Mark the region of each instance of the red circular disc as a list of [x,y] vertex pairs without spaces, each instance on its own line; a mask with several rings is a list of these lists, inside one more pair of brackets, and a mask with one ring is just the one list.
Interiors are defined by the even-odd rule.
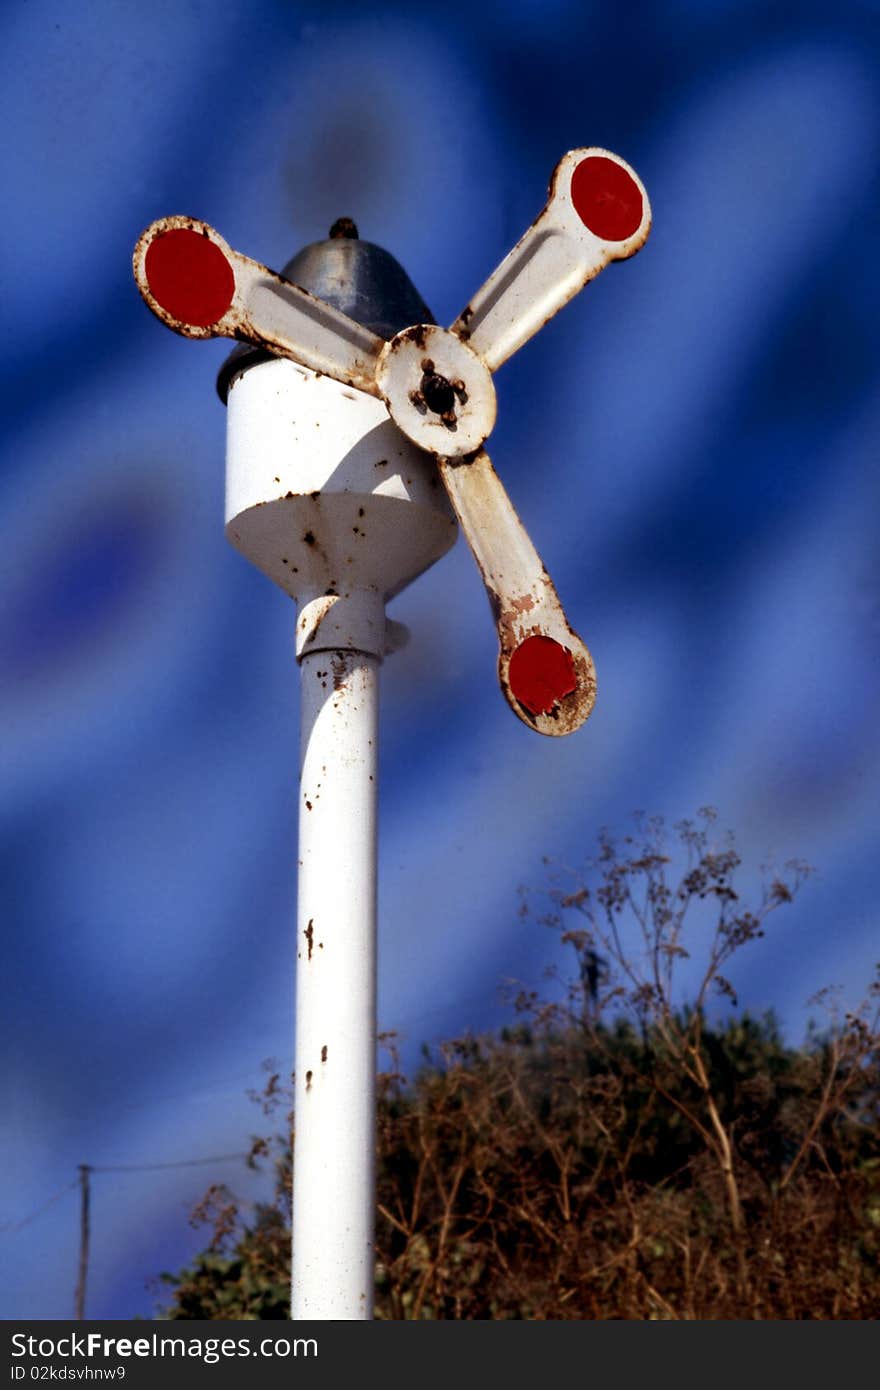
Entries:
[[218,321],[230,307],[235,289],[233,270],[220,248],[202,233],[188,228],[173,228],[157,236],[146,250],[145,271],[150,291],[160,306],[170,315],[188,325],[206,327]]
[[549,713],[560,700],[575,690],[577,682],[572,654],[566,647],[549,637],[537,635],[528,638],[517,647],[510,660],[508,675],[510,687],[517,701],[534,715]]
[[615,161],[603,156],[591,156],[581,161],[575,170],[571,182],[571,197],[575,210],[582,221],[593,234],[605,240],[616,241],[624,240],[635,233],[642,221],[644,208],[641,191],[631,175]]

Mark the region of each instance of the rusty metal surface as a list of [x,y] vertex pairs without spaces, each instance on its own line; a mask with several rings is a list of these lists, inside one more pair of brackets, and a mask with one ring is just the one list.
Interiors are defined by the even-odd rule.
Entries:
[[[651,209],[646,190],[632,168],[618,156],[597,146],[569,150],[553,170],[546,206],[448,330],[422,322],[400,330],[387,342],[325,301],[231,249],[209,225],[190,218],[167,218],[147,229],[134,252],[135,277],[147,304],[169,327],[190,337],[230,336],[295,361],[381,399],[405,438],[436,457],[439,473],[480,570],[491,603],[499,639],[499,680],[506,699],[519,718],[543,735],[567,734],[582,724],[594,706],[596,683],[591,654],[567,621],[555,589],[482,446],[496,424],[496,401],[492,373],[609,263],[631,257],[644,245],[651,228]],[[209,239],[233,269],[236,290],[228,310],[207,325],[169,312],[152,293],[144,264],[151,243],[168,231],[182,227]],[[349,229],[333,241],[341,248],[356,246]]]
[[[256,261],[233,250],[214,228],[199,219],[177,215],[157,220],[144,231],[136,244],[133,260],[135,278],[142,296],[153,313],[170,329],[189,338],[228,337],[290,359],[372,395],[378,395],[374,369],[385,340],[324,301]],[[221,252],[234,277],[234,295],[226,312],[210,325],[194,323],[168,309],[155,294],[147,273],[147,257],[151,247],[168,232],[186,230],[206,239]]]
[[[558,163],[551,177],[547,203],[539,215],[465,308],[451,328],[476,351],[493,372],[611,262],[631,257],[645,244],[651,228],[651,211],[647,193],[635,172],[622,158],[596,146],[569,151]],[[608,240],[593,233],[575,210],[571,194],[572,178],[580,165],[592,159],[611,162],[630,178],[642,198],[642,215],[637,228],[623,240]]]
[[301,761],[297,887],[295,1093],[297,1121],[294,1146],[293,1236],[298,1254],[293,1269],[293,1318],[369,1319],[374,1282],[375,1048],[377,901],[375,873],[378,805],[378,660],[351,650],[330,650],[306,653],[301,663]]
[[[432,458],[405,440],[381,401],[293,363],[275,358],[241,374],[231,387],[227,406],[225,518],[228,540],[245,557],[300,604],[322,595],[342,598],[358,589],[375,589],[387,602],[450,549],[459,530]],[[321,618],[322,640],[335,631],[331,644],[346,646],[340,611]],[[380,624],[367,649],[381,655],[387,637]]]
[[[501,688],[511,708],[523,722],[544,735],[557,736],[571,733],[587,719],[595,703],[596,683],[594,664],[587,648],[568,622],[555,588],[485,450],[466,462],[438,459],[438,467],[483,579],[495,622],[499,643],[498,671]],[[511,659],[524,642],[535,636],[548,637],[571,654],[575,677],[575,689],[554,703],[550,710],[539,714],[527,708],[512,689],[509,676]]]
[[[433,315],[400,263],[385,249],[371,242],[359,239],[351,219],[340,218],[331,228],[327,239],[304,246],[281,270],[281,277],[331,306],[385,340],[413,323],[434,323]],[[267,359],[271,351],[249,343],[243,343],[235,349],[221,366],[217,380],[218,393],[225,405],[231,382],[237,375]]]
[[383,349],[378,362],[376,382],[394,422],[413,443],[431,453],[448,457],[462,457],[473,453],[490,434],[496,421],[496,397],[491,374],[478,356],[452,332],[434,325],[415,325],[394,336]]

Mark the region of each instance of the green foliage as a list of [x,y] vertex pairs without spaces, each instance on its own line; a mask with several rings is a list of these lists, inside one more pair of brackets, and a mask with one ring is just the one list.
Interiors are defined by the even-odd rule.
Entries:
[[[880,1302],[880,1062],[876,984],[860,1010],[841,1014],[831,992],[816,998],[827,1010],[826,1026],[796,1048],[785,1043],[772,1016],[709,1016],[713,998],[736,1002],[727,967],[734,954],[762,938],[772,912],[793,902],[807,874],[800,863],[768,875],[748,906],[736,876],[741,862],[729,835],[716,842],[712,812],[678,826],[671,848],[661,820],[644,821],[619,845],[603,832],[597,855],[575,872],[555,870],[544,912],[525,906],[525,915],[552,929],[577,966],[571,980],[552,968],[547,991],[515,991],[513,1023],[496,1035],[460,1037],[431,1052],[411,1082],[401,1075],[390,1037],[391,1066],[380,1078],[378,1142],[377,1317],[389,1319],[835,1319],[876,1317]],[[276,1174],[276,1198],[249,1224],[223,1188],[210,1192],[197,1217],[213,1226],[212,1244],[188,1271],[164,1278],[172,1297],[168,1318],[288,1317],[290,1142],[255,1140],[255,1156],[270,1157]],[[274,1075],[265,1094],[268,1113],[285,1101]],[[690,1001],[680,999],[681,962],[688,962]]]
[[163,1273],[159,1281],[173,1289],[173,1301],[162,1315],[169,1319],[255,1320],[289,1319],[290,1291],[290,1228],[281,1204],[259,1206],[254,1222],[240,1227],[238,1206],[225,1188],[211,1189],[195,1215],[196,1222],[215,1221],[219,1206],[225,1208],[228,1217],[217,1226],[210,1247],[197,1256],[193,1264],[176,1275]]

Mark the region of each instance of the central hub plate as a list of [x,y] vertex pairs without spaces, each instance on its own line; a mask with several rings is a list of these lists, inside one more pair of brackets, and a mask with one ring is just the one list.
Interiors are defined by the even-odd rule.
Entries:
[[418,325],[401,331],[385,345],[378,360],[376,382],[393,420],[412,443],[440,457],[457,458],[476,452],[490,434],[496,419],[496,397],[491,374],[485,364],[455,333],[435,325]]

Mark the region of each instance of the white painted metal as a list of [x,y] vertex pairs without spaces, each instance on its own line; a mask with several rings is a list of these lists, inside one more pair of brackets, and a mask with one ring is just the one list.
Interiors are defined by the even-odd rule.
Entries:
[[[506,493],[486,451],[481,449],[465,468],[443,458],[437,461],[463,530],[467,534],[493,609],[499,638],[499,680],[509,704],[519,718],[542,733],[557,737],[569,733],[586,720],[595,702],[596,684],[595,668],[588,648],[569,625],[554,585]],[[510,658],[526,639],[538,635],[551,638],[571,654],[577,679],[577,699],[559,702],[551,714],[526,714],[509,684]]]
[[[647,194],[635,171],[620,157],[596,146],[569,151],[559,162],[552,177],[550,197],[542,212],[479,290],[452,327],[452,332],[462,334],[492,373],[516,351],[611,261],[631,257],[644,243],[650,231],[651,212]],[[590,231],[574,208],[571,193],[572,176],[580,164],[593,156],[612,161],[629,174],[641,193],[643,210],[639,227],[623,241],[607,241]]]
[[302,702],[298,877],[292,1319],[351,1320],[372,1318],[374,1277],[376,1024],[375,1011],[376,937],[376,856],[378,657],[354,651],[311,651],[301,659]]
[[226,533],[235,547],[297,601],[296,652],[301,668],[301,762],[299,800],[292,1315],[296,1319],[362,1319],[372,1317],[376,1043],[375,1015],[377,719],[379,666],[385,652],[403,643],[406,629],[385,619],[385,602],[445,553],[457,538],[455,518],[431,457],[405,440],[380,401],[281,358],[250,366],[231,382],[227,397]]
[[[341,312],[255,261],[234,250],[210,224],[188,217],[176,215],[157,220],[144,231],[136,246],[133,262],[135,277],[142,295],[154,313],[176,332],[195,338],[222,336],[246,340],[371,394],[377,394],[375,383],[375,364],[385,341]],[[193,231],[216,245],[233,271],[235,287],[231,305],[219,320],[208,326],[190,324],[169,313],[155,297],[147,275],[147,253],[153,241],[175,229]]]
[[[248,340],[371,394],[383,394],[392,414],[412,438],[417,423],[410,420],[411,374],[397,371],[382,340],[335,309],[230,246],[209,223],[175,215],[158,220],[144,231],[134,253],[134,271],[141,293],[153,311],[174,330],[193,337],[224,335]],[[485,376],[497,369],[611,261],[629,258],[645,244],[652,223],[648,194],[634,170],[620,156],[596,146],[570,150],[558,163],[551,178],[550,197],[539,216],[479,290],[447,333],[432,326],[419,326],[422,339],[426,333],[461,339],[486,368]],[[152,241],[172,229],[194,230],[218,246],[233,271],[236,289],[230,308],[218,322],[207,327],[188,324],[168,313],[152,294],[146,272],[146,255]],[[641,194],[642,215],[638,226],[622,240],[609,240],[591,231],[575,208],[571,184],[578,167],[592,159],[612,162],[628,175]],[[467,375],[451,342],[438,337],[430,356],[452,358],[436,370]],[[468,452],[486,440],[494,422],[494,409],[482,437],[466,447],[446,436],[449,458]],[[419,437],[420,444],[437,452],[435,444]],[[407,328],[393,342],[414,334]]]
[[[482,446],[495,425],[496,399],[491,374],[608,263],[632,256],[645,242],[651,226],[650,202],[638,176],[620,156],[594,146],[568,151],[554,169],[548,200],[540,215],[481,288],[449,330],[433,325],[411,325],[385,344],[287,282],[235,252],[206,224],[197,224],[227,258],[234,271],[237,293],[226,324],[217,328],[259,344],[274,344],[291,358],[379,395],[403,436],[436,456],[441,476],[490,593],[499,641],[499,682],[513,713],[539,732],[550,735],[569,734],[587,719],[595,700],[595,673],[589,651],[568,623],[557,594]],[[282,572],[288,511],[239,509],[235,495],[228,500],[229,537],[290,592],[300,592]],[[326,595],[335,596],[352,557],[334,553],[310,587],[315,603],[302,622],[348,621]],[[537,644],[517,653],[533,636],[560,647],[544,670]],[[146,284],[145,250],[135,255],[136,274],[147,302],[156,309]],[[298,517],[307,534],[318,535],[302,507],[304,489],[298,485]],[[146,231],[141,242],[160,234],[165,221]],[[333,534],[348,537],[346,526],[334,526]]]
[[[596,146],[571,150],[556,164],[545,209],[449,328],[412,324],[386,343],[333,308],[231,248],[210,225],[185,218],[166,218],[146,229],[134,253],[135,276],[147,304],[172,328],[195,337],[225,334],[251,342],[381,398],[402,435],[440,460],[440,473],[492,597],[500,646],[499,675],[502,690],[513,712],[542,734],[566,734],[588,717],[595,699],[595,674],[588,650],[567,622],[556,592],[533,549],[488,458],[479,452],[495,423],[493,372],[608,263],[631,256],[644,244],[651,226],[650,200],[638,176],[622,158]],[[315,601],[358,583],[354,545],[338,550],[338,539],[361,535],[351,515],[335,504],[329,528],[323,524],[324,506],[309,508],[303,483],[273,495],[266,479],[235,476],[226,502],[229,539],[289,592],[301,593],[301,576],[294,584],[287,573],[290,524],[313,537],[314,561],[307,564],[310,595]],[[207,327],[183,324],[166,311],[151,292],[147,277],[147,251],[153,241],[175,227],[190,230],[210,239],[231,267],[236,287],[231,305],[220,321]],[[575,688],[566,670],[547,684],[549,707],[533,708],[542,699],[522,696],[545,678],[535,666],[536,647],[516,657],[515,634],[522,644],[534,635],[560,645],[578,680]],[[333,613],[345,625],[342,612],[326,602],[310,609],[303,622],[324,621]],[[380,532],[370,517],[373,553]],[[283,485],[283,450],[275,481]],[[258,481],[254,499],[247,483]],[[383,533],[393,543],[393,526]],[[272,412],[262,411],[261,427]]]
[[[588,650],[568,625],[555,590],[481,446],[496,422],[492,372],[609,261],[631,255],[645,240],[651,223],[647,195],[629,165],[604,150],[573,150],[556,166],[547,207],[449,330],[421,324],[401,331],[389,344],[327,304],[232,248],[209,224],[185,217],[164,218],[145,229],[134,251],[134,271],[140,292],[153,312],[173,330],[193,338],[230,336],[269,349],[273,359],[249,364],[230,380],[228,399],[226,525],[229,541],[298,603],[296,650],[301,666],[302,712],[299,826],[292,1311],[294,1319],[360,1319],[372,1317],[375,1159],[376,856],[378,669],[384,654],[403,640],[399,624],[388,634],[384,603],[443,555],[456,537],[451,498],[483,575],[499,630],[501,686],[513,710],[542,733],[567,733],[584,721],[594,702],[595,678]],[[582,160],[608,158],[635,180],[643,200],[640,226],[623,242],[602,241],[574,207],[573,178]],[[147,276],[149,251],[166,234],[151,263],[156,288],[169,303],[193,315],[220,313],[214,322],[183,322],[157,298]],[[198,267],[210,265],[206,299],[199,301]]]
[[[479,357],[454,333],[436,326],[422,325],[400,332],[384,346],[377,366],[377,385],[395,423],[412,442],[438,456],[459,458],[474,452],[492,432],[496,418],[496,395],[491,375]],[[449,408],[444,414],[430,407],[430,399],[424,383],[437,374],[444,382]]]
[[293,597],[311,599],[332,590],[343,597],[354,590],[375,587],[387,601],[453,546],[458,530],[433,460],[402,437],[380,401],[280,358],[250,368],[231,381],[227,404],[226,487],[226,534],[231,543],[280,587]]

